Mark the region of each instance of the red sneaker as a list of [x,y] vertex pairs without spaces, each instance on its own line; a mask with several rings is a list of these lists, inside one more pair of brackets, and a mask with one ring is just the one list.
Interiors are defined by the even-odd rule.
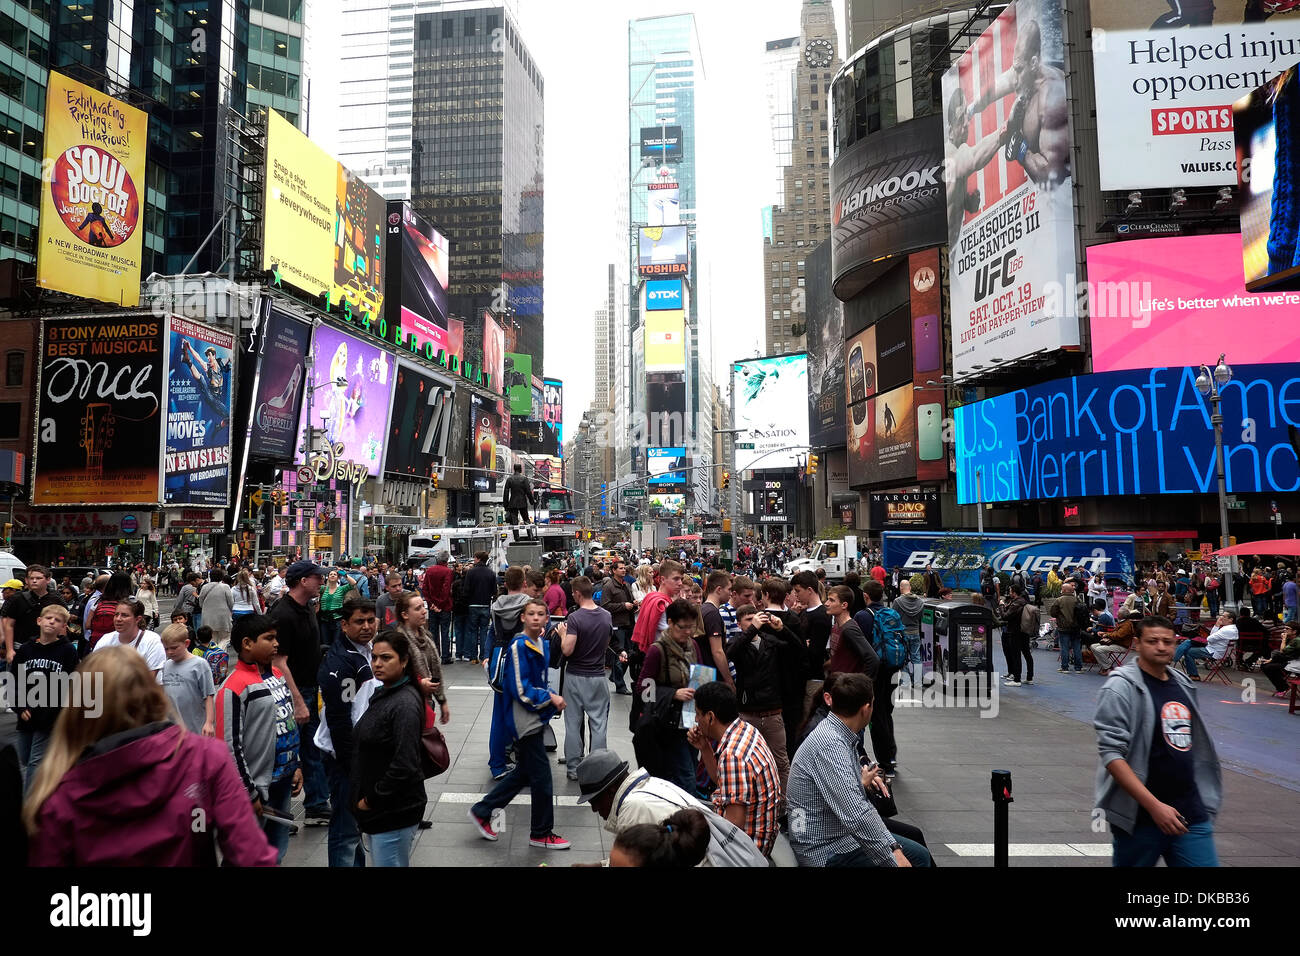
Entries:
[[500,838],[498,834],[492,827],[489,821],[478,818],[471,807],[467,814],[485,840],[496,841]]
[[553,850],[568,850],[571,846],[570,842],[553,833],[551,833],[543,837],[531,837],[529,842],[531,847]]

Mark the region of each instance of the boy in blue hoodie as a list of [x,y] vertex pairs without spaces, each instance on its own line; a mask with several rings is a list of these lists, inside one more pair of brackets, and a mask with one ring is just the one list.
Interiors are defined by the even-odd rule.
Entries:
[[500,838],[493,818],[496,811],[502,810],[527,786],[531,792],[530,846],[554,850],[568,850],[571,844],[553,832],[554,818],[552,772],[544,745],[543,730],[548,720],[565,709],[563,697],[550,692],[547,681],[550,652],[548,633],[555,639],[564,639],[564,625],[548,631],[548,609],[543,599],[527,598],[522,607],[523,630],[500,652],[505,654],[504,691],[498,696],[504,702],[503,717],[507,734],[514,743],[517,764],[484,798],[470,808],[469,817],[484,838],[493,842]]
[[[490,681],[503,665],[502,656],[522,629],[521,613],[528,599],[537,596],[525,592],[526,574],[522,567],[515,566],[508,569],[505,575],[506,594],[497,598],[491,606],[485,665]],[[508,727],[507,716],[510,706],[509,698],[501,692],[495,692],[489,742],[489,769],[495,782],[504,779],[513,768],[509,761],[511,737]]]

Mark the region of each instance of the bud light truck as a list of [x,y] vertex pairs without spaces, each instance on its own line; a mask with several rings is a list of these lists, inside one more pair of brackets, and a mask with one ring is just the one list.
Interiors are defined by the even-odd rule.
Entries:
[[900,568],[907,573],[923,572],[931,566],[946,573],[945,580],[954,581],[959,589],[974,590],[978,588],[980,569],[987,564],[997,572],[1024,571],[1028,577],[1038,571],[1045,577],[1050,568],[1057,567],[1067,574],[1081,566],[1089,575],[1100,574],[1106,579],[1131,585],[1135,571],[1134,538],[1126,535],[1090,534],[1066,535],[1046,534],[956,532],[979,545],[966,554],[948,555],[943,545],[944,533],[928,531],[884,531],[882,535],[883,564],[889,570]]

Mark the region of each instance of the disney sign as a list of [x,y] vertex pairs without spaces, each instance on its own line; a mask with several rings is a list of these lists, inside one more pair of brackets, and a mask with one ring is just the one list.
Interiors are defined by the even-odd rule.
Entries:
[[343,459],[344,446],[341,442],[326,446],[325,451],[313,453],[297,470],[298,481],[302,483],[322,483],[334,478],[359,488],[368,476],[368,470],[365,465]]

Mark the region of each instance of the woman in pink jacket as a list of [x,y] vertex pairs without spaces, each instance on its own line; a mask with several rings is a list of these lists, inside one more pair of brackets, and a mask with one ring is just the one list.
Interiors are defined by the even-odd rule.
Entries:
[[274,866],[277,854],[265,837],[224,741],[186,732],[175,718],[168,697],[138,653],[126,648],[107,648],[82,662],[75,676],[86,693],[63,710],[53,730],[43,762],[23,808],[23,820],[31,837],[29,864],[43,866],[213,866],[219,863],[237,866]]

